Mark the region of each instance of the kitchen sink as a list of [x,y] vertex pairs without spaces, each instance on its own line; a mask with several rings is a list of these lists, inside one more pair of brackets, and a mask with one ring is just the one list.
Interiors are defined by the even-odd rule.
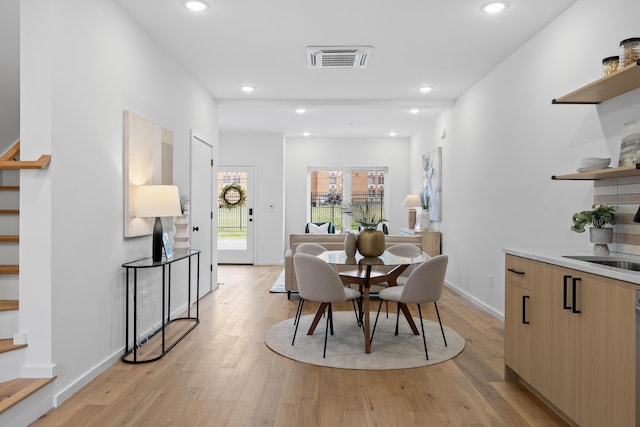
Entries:
[[564,257],[577,260],[589,262],[601,265],[608,266],[621,269],[633,271],[640,271],[640,262],[614,258],[598,256],[564,256]]

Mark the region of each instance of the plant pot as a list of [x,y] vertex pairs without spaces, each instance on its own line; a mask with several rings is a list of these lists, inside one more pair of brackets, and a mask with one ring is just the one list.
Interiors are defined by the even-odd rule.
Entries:
[[184,214],[176,218],[175,224],[176,228],[176,232],[174,236],[174,252],[179,253],[186,253],[189,249],[189,235],[187,231],[188,225],[188,214]]
[[609,227],[605,228],[590,227],[590,242],[595,244],[594,245],[593,251],[599,253],[609,253],[609,249],[607,245],[608,244],[613,242],[613,228]]
[[378,257],[385,251],[385,239],[384,234],[381,230],[365,229],[359,233],[357,241],[358,252],[365,257]]

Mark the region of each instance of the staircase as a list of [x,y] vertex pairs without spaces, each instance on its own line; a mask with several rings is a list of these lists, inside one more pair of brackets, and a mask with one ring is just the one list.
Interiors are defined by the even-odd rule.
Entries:
[[14,342],[14,336],[19,330],[19,246],[19,208],[20,204],[19,169],[45,169],[51,161],[51,155],[43,155],[36,161],[19,161],[20,143],[19,141],[0,157],[0,169],[1,173],[0,186],[0,414],[54,380],[56,378],[19,378],[21,367],[24,364],[28,343]]

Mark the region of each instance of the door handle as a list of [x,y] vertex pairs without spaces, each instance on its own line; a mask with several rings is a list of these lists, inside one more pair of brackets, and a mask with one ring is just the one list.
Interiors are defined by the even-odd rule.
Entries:
[[572,308],[568,304],[568,299],[567,295],[568,281],[572,277],[569,275],[565,275],[563,279],[563,309],[568,310]]
[[191,229],[194,231],[199,231],[199,227],[197,226],[195,226]]
[[249,208],[248,210],[248,214],[251,215],[253,215],[253,208]]

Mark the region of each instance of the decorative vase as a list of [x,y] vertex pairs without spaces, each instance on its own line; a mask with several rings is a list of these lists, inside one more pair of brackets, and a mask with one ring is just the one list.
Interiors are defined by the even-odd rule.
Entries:
[[357,247],[357,238],[355,234],[356,233],[348,232],[345,237],[345,243],[344,241],[345,248],[345,252],[348,258],[349,257],[354,257],[356,253]]
[[379,230],[369,229],[364,229],[359,234],[357,241],[358,252],[365,257],[378,257],[385,251],[385,237],[383,232]]
[[429,211],[424,209],[423,209],[420,214],[419,221],[416,225],[415,229],[418,231],[426,231],[429,229],[430,223],[430,218]]
[[174,252],[179,253],[186,253],[189,249],[189,235],[187,231],[188,225],[188,216],[186,213],[178,217],[177,217],[175,222],[176,232],[174,236]]
[[597,253],[609,253],[609,249],[607,244],[613,242],[613,228],[609,227],[605,228],[590,227],[590,242],[595,244],[594,245],[593,251]]

